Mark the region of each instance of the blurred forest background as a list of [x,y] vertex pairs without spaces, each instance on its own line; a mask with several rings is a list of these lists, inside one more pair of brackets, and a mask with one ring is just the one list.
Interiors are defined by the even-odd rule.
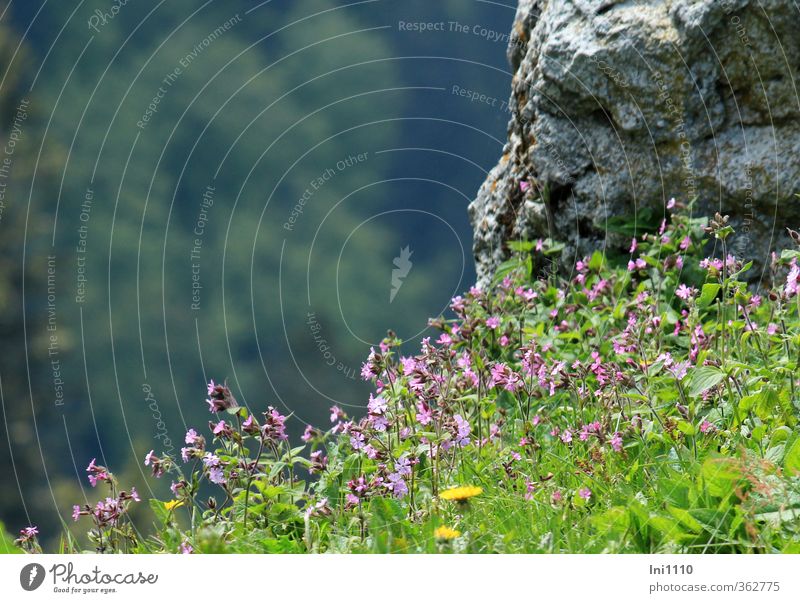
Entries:
[[[358,375],[361,362],[390,327],[415,346],[425,334],[427,317],[441,314],[452,296],[471,285],[474,276],[467,205],[501,152],[508,115],[504,109],[510,78],[504,51],[516,4],[510,0],[328,1],[28,0],[0,5],[0,335],[5,348],[0,356],[0,389],[4,424],[0,449],[0,518],[10,531],[32,523],[50,543],[73,504],[96,498],[85,478],[85,467],[93,456],[143,493],[167,498],[167,483],[150,480],[141,463],[148,450],[179,452],[186,428],[206,423],[205,380],[226,378],[241,401],[259,412],[270,405],[292,413],[295,439],[308,423],[327,426],[330,405],[337,404],[358,415],[367,392]],[[412,253],[406,275],[392,298],[393,263],[407,245]],[[443,23],[430,31],[407,31],[406,23]],[[487,95],[483,103],[454,92],[454,87]]]

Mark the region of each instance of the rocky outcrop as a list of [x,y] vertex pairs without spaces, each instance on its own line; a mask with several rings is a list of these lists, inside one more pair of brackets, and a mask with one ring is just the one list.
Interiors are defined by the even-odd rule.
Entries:
[[620,228],[621,219],[637,220],[637,231],[662,220],[668,199],[697,199],[697,212],[729,214],[736,232],[733,250],[762,268],[771,249],[784,245],[785,226],[800,226],[800,123],[800,10],[795,0],[520,0],[508,52],[514,72],[510,105],[512,112],[504,154],[470,206],[479,283],[485,282],[508,253],[506,242],[517,237],[528,239],[550,236],[566,244],[565,262],[604,246],[626,249],[631,237]]

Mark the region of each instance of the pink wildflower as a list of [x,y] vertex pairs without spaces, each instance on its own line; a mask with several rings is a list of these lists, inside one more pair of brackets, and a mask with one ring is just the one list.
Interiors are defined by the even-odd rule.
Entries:
[[627,267],[628,271],[632,271],[641,270],[645,269],[647,265],[645,261],[641,258],[638,258],[634,261],[629,261]]
[[682,284],[676,289],[675,294],[676,296],[686,301],[692,298],[696,294],[697,290],[693,287],[688,287],[684,284]]
[[784,289],[784,293],[787,298],[795,297],[800,289],[800,265],[795,257],[791,264],[791,268],[786,280],[786,284]]
[[331,414],[330,417],[331,424],[341,419],[345,418],[345,413],[337,406],[333,406],[330,409]]

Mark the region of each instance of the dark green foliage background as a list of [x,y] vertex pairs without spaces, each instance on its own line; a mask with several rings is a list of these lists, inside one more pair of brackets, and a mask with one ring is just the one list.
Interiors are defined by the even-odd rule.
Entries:
[[[501,152],[508,113],[451,94],[454,84],[506,100],[509,80],[504,43],[458,32],[398,32],[398,21],[455,21],[505,34],[513,18],[513,8],[473,0],[344,2],[275,0],[246,13],[260,2],[130,2],[96,34],[86,24],[95,9],[108,10],[111,2],[66,0],[13,4],[2,19],[0,68],[10,74],[0,90],[3,141],[20,98],[31,99],[32,107],[15,160],[13,188],[0,227],[0,330],[5,348],[0,359],[6,443],[0,446],[0,518],[10,529],[29,523],[41,526],[46,541],[75,502],[92,499],[82,470],[92,456],[114,468],[119,477],[148,494],[158,486],[142,473],[141,462],[147,450],[163,448],[156,436],[160,416],[177,451],[187,425],[206,421],[204,379],[225,377],[255,411],[270,405],[294,412],[293,437],[309,422],[325,423],[331,403],[364,406],[367,389],[355,378],[327,364],[305,319],[313,311],[336,361],[357,372],[371,342],[379,341],[388,326],[417,343],[428,316],[438,315],[453,294],[470,286],[473,275],[466,205]],[[47,352],[46,256],[56,256],[57,322],[66,403],[56,407]],[[201,310],[191,311],[191,248],[202,195],[218,168],[215,199],[203,237]],[[237,13],[243,18],[201,52],[166,93],[147,128],[136,127],[161,82],[198,43]],[[309,183],[342,158],[367,152],[369,160],[340,172],[312,197],[292,233],[281,227]],[[89,187],[94,192],[87,237],[87,296],[76,304],[76,251],[81,205]],[[394,302],[388,303],[393,259],[406,244],[414,250],[412,271]],[[157,417],[142,391],[147,383],[157,401]],[[24,32],[20,53],[13,52]]]

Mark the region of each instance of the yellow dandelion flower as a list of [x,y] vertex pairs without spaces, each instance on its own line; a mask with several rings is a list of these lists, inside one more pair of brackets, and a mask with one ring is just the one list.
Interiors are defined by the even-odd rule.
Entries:
[[164,507],[169,511],[170,511],[184,504],[182,500],[171,500],[173,501],[164,502]]
[[459,502],[464,502],[473,497],[482,493],[482,488],[474,486],[459,486],[461,487],[451,488],[440,493],[440,498],[444,500],[449,500]]
[[444,526],[440,526],[434,531],[434,535],[436,539],[443,540],[451,540],[460,536],[461,534],[460,532],[451,528]]

